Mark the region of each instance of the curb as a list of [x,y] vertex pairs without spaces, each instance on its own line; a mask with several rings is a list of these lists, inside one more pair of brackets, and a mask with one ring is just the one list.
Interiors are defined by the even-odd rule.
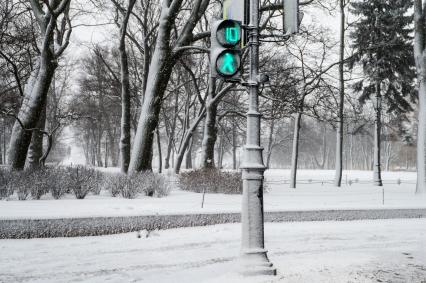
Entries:
[[[240,213],[220,213],[216,214],[196,214],[174,215],[154,215],[123,217],[68,218],[64,219],[30,219],[8,220],[0,220],[0,239],[19,239],[42,238],[67,237],[94,236],[106,235],[131,232],[143,230],[167,229],[210,225],[240,222]],[[426,209],[380,209],[376,210],[330,210],[308,211],[291,211],[269,212],[265,212],[265,222],[293,222],[316,221],[348,221],[361,220],[415,218],[426,218]]]

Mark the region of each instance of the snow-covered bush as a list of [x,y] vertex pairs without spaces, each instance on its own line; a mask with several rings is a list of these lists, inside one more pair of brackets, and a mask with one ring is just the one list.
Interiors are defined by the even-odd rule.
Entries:
[[44,194],[48,193],[51,187],[56,185],[55,184],[57,179],[56,178],[52,171],[54,169],[43,168],[41,169],[32,171],[32,172],[31,176],[30,174],[31,182],[29,185],[30,192],[33,199],[39,200]]
[[58,168],[53,169],[53,168],[49,170],[50,172],[50,176],[49,189],[51,194],[54,199],[58,200],[68,192],[69,192],[68,183],[69,180],[67,171],[66,169]]
[[242,194],[242,184],[241,173],[237,172],[223,172],[219,170],[213,169],[202,169],[193,171],[183,172],[179,175],[179,185],[182,190],[190,191],[200,193],[206,192],[207,193]]
[[[37,200],[50,191],[55,198],[55,192],[61,188],[61,174],[58,174],[58,170],[53,168],[41,168],[39,169],[26,169],[22,171],[0,170],[0,196],[3,198],[11,196],[15,191],[19,200],[26,200],[31,195],[32,198]],[[63,195],[62,193],[56,199]]]
[[32,188],[33,188],[34,184],[32,178],[34,174],[34,170],[26,169],[27,170],[17,171],[11,171],[11,179],[8,185],[9,189],[17,193],[18,199],[21,200],[26,200],[30,194]]
[[12,178],[12,172],[9,170],[0,168],[0,199],[2,199],[7,198],[13,194],[13,190],[10,188],[9,183],[11,182]]
[[68,182],[66,182],[66,187],[71,191],[72,191],[77,199],[84,199],[88,193],[93,191],[98,188],[98,178],[96,173],[94,169],[89,168],[82,166],[75,167],[68,167],[67,170],[68,174],[67,174],[66,178],[68,178]]
[[121,195],[122,197],[131,199],[135,198],[140,194],[147,196],[153,196],[162,197],[167,196],[170,192],[170,187],[168,183],[162,175],[147,171],[128,175],[122,174],[117,174],[106,176],[104,184],[106,189],[110,192],[112,196],[116,196]]
[[120,195],[123,190],[127,177],[126,175],[122,174],[111,174],[105,176],[103,181],[104,189],[110,192],[111,196],[116,197]]

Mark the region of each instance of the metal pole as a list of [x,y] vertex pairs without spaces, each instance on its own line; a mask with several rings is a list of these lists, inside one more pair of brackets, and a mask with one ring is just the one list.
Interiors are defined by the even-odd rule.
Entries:
[[260,145],[260,128],[261,114],[259,113],[258,100],[259,84],[258,80],[259,62],[259,0],[250,0],[250,19],[248,28],[249,32],[250,75],[248,83],[249,95],[249,107],[247,115],[247,131],[246,144],[244,148],[244,152],[243,161],[241,165],[243,182],[243,189],[242,212],[241,216],[242,224],[242,248],[241,253],[242,273],[245,275],[276,275],[276,270],[269,261],[267,256],[267,252],[264,248],[264,226],[263,203],[263,183],[265,167],[262,154],[263,149]]

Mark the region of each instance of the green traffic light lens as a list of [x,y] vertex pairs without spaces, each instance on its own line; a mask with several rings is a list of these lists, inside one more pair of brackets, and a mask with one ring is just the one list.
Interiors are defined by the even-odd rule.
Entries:
[[241,28],[240,24],[236,21],[230,20],[224,20],[218,27],[216,33],[216,37],[218,41],[222,46],[229,47],[233,47],[237,45],[240,41],[241,39]]
[[239,54],[236,53],[231,50],[227,50],[223,52],[218,56],[216,64],[216,68],[219,73],[224,76],[231,76],[235,75],[238,71],[240,67],[240,59]]
[[239,33],[239,29],[236,27],[227,27],[225,30],[225,39],[227,42],[227,43],[235,45],[236,44],[237,44],[240,38]]

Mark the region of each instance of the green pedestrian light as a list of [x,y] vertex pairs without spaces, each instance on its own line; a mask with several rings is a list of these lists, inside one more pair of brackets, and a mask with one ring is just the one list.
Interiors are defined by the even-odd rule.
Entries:
[[212,77],[221,77],[225,79],[225,81],[239,81],[241,76],[240,69],[241,71],[241,35],[242,35],[240,22],[232,20],[222,20],[214,23],[212,28],[211,47],[211,67],[212,65],[211,73]]
[[239,70],[240,66],[240,61],[239,54],[237,54],[233,52],[227,50],[227,51],[222,52],[219,56],[217,60],[217,64],[216,68],[219,73],[225,76],[232,76],[236,74]]

